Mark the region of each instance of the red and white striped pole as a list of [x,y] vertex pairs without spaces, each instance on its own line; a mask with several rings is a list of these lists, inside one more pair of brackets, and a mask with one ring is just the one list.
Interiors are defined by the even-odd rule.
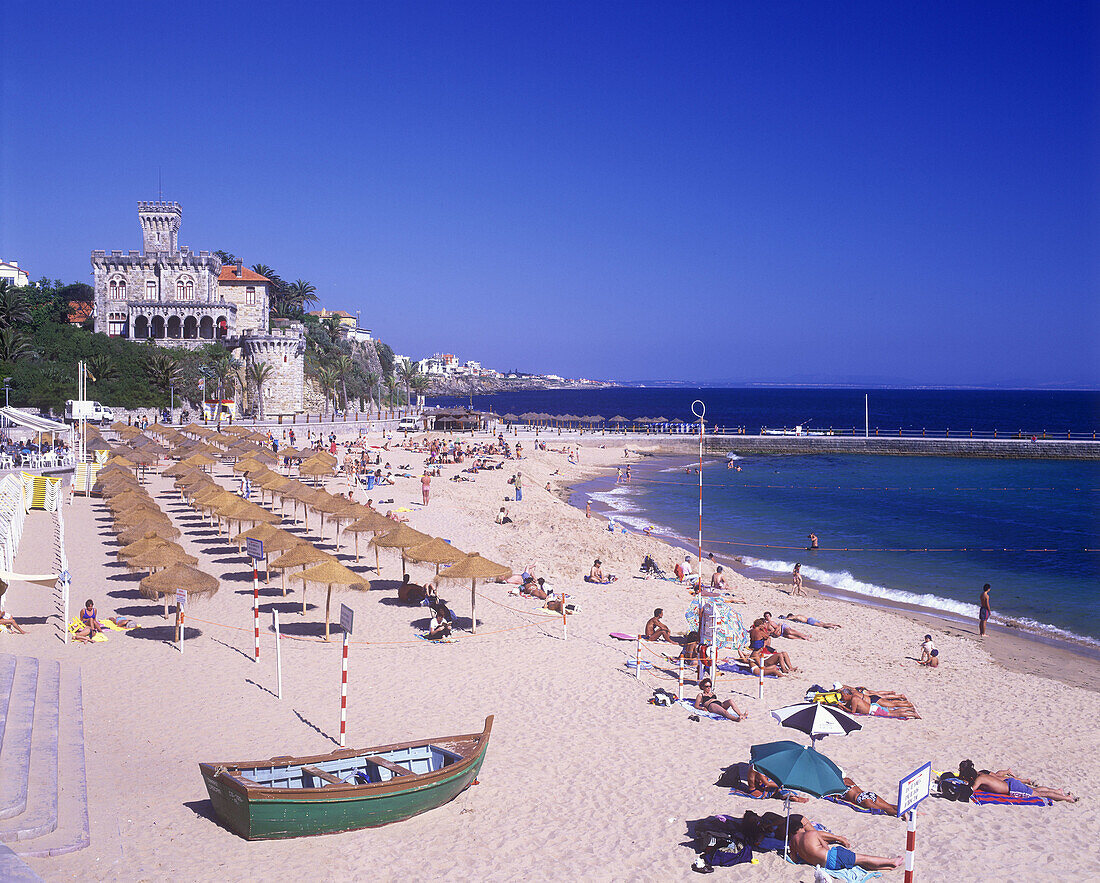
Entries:
[[260,631],[259,620],[258,597],[258,574],[256,566],[255,559],[253,559],[254,563],[253,570],[254,592],[254,661],[258,663],[260,655]]
[[912,883],[913,879],[913,872],[915,848],[915,810],[911,810],[908,814],[908,822],[906,846],[906,850],[904,858],[904,883]]
[[340,747],[345,747],[346,731],[347,686],[349,636],[346,630],[343,635],[341,682],[341,702],[339,743]]

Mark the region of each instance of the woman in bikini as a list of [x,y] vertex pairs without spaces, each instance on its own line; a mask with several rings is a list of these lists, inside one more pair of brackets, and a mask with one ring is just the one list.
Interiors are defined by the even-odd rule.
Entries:
[[798,671],[791,662],[786,652],[774,650],[767,642],[771,632],[763,618],[757,618],[749,632],[751,657],[754,664],[764,667],[766,672],[768,666],[778,666],[784,674]]
[[891,815],[897,816],[897,807],[883,800],[875,791],[861,789],[852,779],[845,777],[842,781],[849,786],[847,791],[842,795],[838,795],[840,799],[862,809],[880,810]]
[[903,719],[921,719],[910,702],[904,697],[887,697],[881,694],[872,693],[861,688],[852,688],[844,685],[841,690],[841,700],[840,705],[855,714]]
[[739,721],[746,719],[747,715],[735,706],[732,700],[719,700],[712,689],[712,681],[708,678],[704,678],[699,682],[700,692],[694,703],[695,708],[725,717],[730,720]]

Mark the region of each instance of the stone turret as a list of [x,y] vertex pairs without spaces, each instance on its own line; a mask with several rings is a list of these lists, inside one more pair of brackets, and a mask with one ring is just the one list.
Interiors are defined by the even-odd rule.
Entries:
[[178,235],[182,217],[182,210],[180,204],[176,202],[152,201],[154,202],[139,202],[139,216],[142,228],[144,249],[144,254],[176,253],[178,249]]
[[[303,412],[304,353],[306,348],[304,327],[300,323],[275,320],[276,324],[268,334],[252,333],[244,337],[241,342],[242,353],[247,367],[254,364],[267,364],[272,370],[263,386],[264,411],[267,418]],[[257,391],[250,379],[248,393],[249,401],[257,401]]]

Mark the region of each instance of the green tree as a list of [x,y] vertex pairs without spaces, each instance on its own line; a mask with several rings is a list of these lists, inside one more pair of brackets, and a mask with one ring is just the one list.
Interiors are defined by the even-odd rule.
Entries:
[[0,327],[5,328],[28,324],[31,320],[32,316],[26,297],[22,290],[13,286],[6,280],[0,280]]
[[333,368],[338,373],[342,396],[343,410],[347,411],[347,394],[346,381],[347,375],[355,369],[355,363],[349,354],[341,353],[336,358],[333,364]]
[[412,381],[419,373],[419,363],[411,360],[403,362],[398,372],[400,378],[405,387],[406,397],[406,401],[411,404],[411,392]]
[[265,420],[263,389],[265,383],[271,376],[274,369],[265,362],[258,363],[254,362],[247,366],[247,379],[256,389],[258,416],[261,421]]
[[167,394],[172,387],[179,383],[181,373],[179,358],[175,351],[159,347],[146,355],[146,371],[151,383],[158,389]]
[[[365,374],[365,379],[368,396],[367,403],[368,417],[370,411],[375,392],[375,388],[379,379],[379,375],[374,372],[368,370]],[[380,415],[380,401],[379,403],[379,417]]]
[[217,430],[220,431],[222,411],[221,403],[229,393],[233,392],[235,373],[241,362],[231,356],[228,351],[222,350],[219,352],[211,352],[204,366],[215,387],[217,403]]
[[88,368],[96,383],[105,383],[115,377],[117,372],[114,360],[110,354],[106,352],[100,352],[94,354],[87,359]]
[[9,327],[0,329],[0,362],[13,364],[27,359],[33,355],[34,351],[26,335],[20,333]]
[[330,399],[335,398],[335,393],[339,379],[339,374],[334,368],[328,367],[322,367],[317,372],[317,379],[325,399],[325,413],[327,414],[329,410]]
[[317,288],[307,281],[298,279],[288,286],[288,296],[294,305],[298,310],[303,311],[308,307],[318,302],[318,298],[315,293]]
[[222,250],[217,250],[213,252],[221,261],[223,265],[236,264],[239,260],[235,254]]

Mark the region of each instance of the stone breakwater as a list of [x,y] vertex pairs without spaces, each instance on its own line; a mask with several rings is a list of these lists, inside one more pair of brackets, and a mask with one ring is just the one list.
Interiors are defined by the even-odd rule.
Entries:
[[[842,454],[1001,458],[1012,459],[1059,459],[1100,460],[1100,441],[1084,440],[1027,439],[913,438],[815,436],[732,435],[728,436],[710,436],[705,439],[705,451],[709,454],[746,453],[769,454]],[[693,443],[686,438],[669,439],[677,451],[693,452],[698,450],[697,442]]]

